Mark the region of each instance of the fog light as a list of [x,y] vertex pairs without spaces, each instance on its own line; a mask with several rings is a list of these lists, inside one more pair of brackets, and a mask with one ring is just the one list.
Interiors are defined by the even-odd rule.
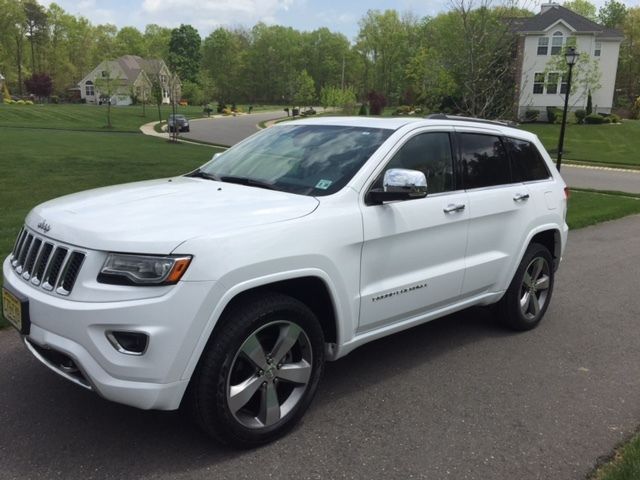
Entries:
[[139,356],[144,354],[148,345],[148,334],[137,332],[115,331],[110,331],[106,333],[107,338],[112,345],[118,352],[129,355],[134,355]]

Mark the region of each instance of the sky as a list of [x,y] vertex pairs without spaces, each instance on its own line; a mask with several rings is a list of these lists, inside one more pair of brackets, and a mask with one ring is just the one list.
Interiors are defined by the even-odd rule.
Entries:
[[[324,27],[345,34],[350,40],[354,40],[358,32],[358,22],[369,9],[387,10],[394,9],[400,12],[410,12],[419,17],[436,14],[449,9],[451,0],[269,0],[66,0],[54,1],[70,14],[86,16],[93,24],[112,23],[119,27],[134,26],[142,31],[147,24],[153,23],[172,28],[184,23],[193,25],[204,38],[219,26],[234,27],[238,26],[251,27],[261,21],[268,24],[278,24],[292,27],[304,31]],[[519,0],[534,12],[539,11],[540,0]],[[640,0],[620,0],[628,6],[640,6]],[[606,0],[590,0],[599,8]],[[51,0],[39,0],[43,5],[48,5]]]

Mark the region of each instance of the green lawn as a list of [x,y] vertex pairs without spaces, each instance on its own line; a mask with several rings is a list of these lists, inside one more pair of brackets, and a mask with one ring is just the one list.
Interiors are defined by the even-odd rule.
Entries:
[[[0,104],[0,128],[5,126],[35,128],[44,128],[98,131],[118,131],[137,132],[142,124],[159,120],[157,107],[148,105],[144,116],[142,106],[123,106],[111,108],[112,122],[112,130],[107,130],[107,107],[103,106],[79,104],[75,105],[64,104],[32,105],[6,105]],[[200,118],[204,116],[202,106],[190,106],[186,107],[178,107],[178,113],[183,114],[190,118]],[[253,112],[268,110],[281,110],[280,106],[261,105],[254,107]],[[161,107],[162,120],[166,121],[171,111],[171,106],[165,105]],[[245,112],[249,111],[246,105],[238,106]],[[214,109],[215,104],[211,104]]]
[[[594,162],[614,166],[627,166],[640,167],[640,120],[624,120],[622,124],[584,125],[571,124],[567,125],[565,136],[564,159],[577,161]],[[549,150],[557,151],[560,128],[560,125],[539,123],[533,124],[522,124],[521,127],[538,135],[545,146]],[[550,154],[555,160],[555,152]]]
[[597,469],[591,478],[594,480],[636,480],[640,478],[640,435],[636,435],[633,439],[616,451],[611,461]]

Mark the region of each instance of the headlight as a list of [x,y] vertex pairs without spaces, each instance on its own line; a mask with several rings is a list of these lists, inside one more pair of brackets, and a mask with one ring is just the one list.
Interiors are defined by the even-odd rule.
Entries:
[[109,253],[97,278],[98,282],[102,283],[124,285],[145,285],[149,286],[160,285],[172,285],[179,281],[189,266],[192,256],[158,256]]

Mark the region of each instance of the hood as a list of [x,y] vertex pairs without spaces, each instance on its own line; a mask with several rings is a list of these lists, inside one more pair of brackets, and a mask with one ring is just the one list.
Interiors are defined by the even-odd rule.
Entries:
[[[315,198],[253,187],[188,177],[147,181],[96,189],[57,198],[39,205],[29,213],[26,222],[30,228],[55,240],[90,249],[125,252],[167,254],[187,239],[208,234],[222,235],[226,231],[235,231],[255,226],[284,221],[304,216],[312,212],[319,204]],[[51,227],[46,233],[38,225]]]

